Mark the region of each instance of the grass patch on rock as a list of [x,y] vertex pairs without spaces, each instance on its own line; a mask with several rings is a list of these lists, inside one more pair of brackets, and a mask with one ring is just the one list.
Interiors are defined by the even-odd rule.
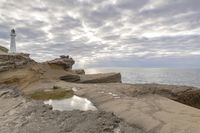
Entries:
[[36,100],[45,100],[54,99],[58,99],[58,100],[60,99],[69,98],[73,96],[74,94],[73,90],[59,89],[50,89],[48,90],[40,90],[35,92],[31,94],[30,93],[30,97]]
[[2,46],[0,46],[0,54],[1,52],[4,53],[8,53],[8,49]]

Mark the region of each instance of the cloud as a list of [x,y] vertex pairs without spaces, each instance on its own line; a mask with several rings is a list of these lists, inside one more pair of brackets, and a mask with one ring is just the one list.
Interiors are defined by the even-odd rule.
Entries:
[[[52,59],[62,54],[70,54],[77,62],[77,66],[87,67],[96,66],[124,66],[144,66],[148,67],[165,66],[175,66],[176,62],[180,62],[181,66],[199,66],[200,63],[196,62],[197,58],[200,57],[200,10],[198,6],[200,2],[199,0],[118,0],[37,0],[28,1],[26,0],[15,1],[17,0],[0,0],[0,44],[9,48],[9,32],[12,27],[16,28],[17,34],[17,50],[21,52],[27,52],[31,54],[34,59],[41,61]],[[169,63],[163,63],[164,61]]]

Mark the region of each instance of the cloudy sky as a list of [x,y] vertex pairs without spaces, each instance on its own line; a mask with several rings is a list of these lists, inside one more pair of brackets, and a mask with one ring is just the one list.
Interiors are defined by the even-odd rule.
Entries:
[[111,66],[130,67],[200,67],[200,0],[0,0],[0,44],[8,48],[9,46],[9,33],[11,28],[16,28],[17,36],[17,51],[30,53],[33,58],[39,61],[49,60],[60,55],[71,55],[77,62],[77,67],[107,67]]

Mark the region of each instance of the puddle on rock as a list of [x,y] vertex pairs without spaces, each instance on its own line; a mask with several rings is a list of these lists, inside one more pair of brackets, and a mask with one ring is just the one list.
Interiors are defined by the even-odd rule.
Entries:
[[36,100],[43,100],[44,102],[44,104],[48,104],[52,106],[53,108],[53,110],[58,110],[62,111],[67,110],[65,111],[76,110],[86,111],[90,110],[94,111],[98,109],[88,100],[88,99],[76,96],[75,94],[74,96],[74,91],[78,91],[77,90],[74,86],[72,89],[65,89],[55,88],[54,86],[54,88],[43,90],[37,91],[31,94],[30,93],[30,97]]
[[98,109],[88,100],[89,99],[79,97],[74,95],[75,96],[73,96],[70,98],[63,99],[57,100],[54,99],[53,101],[52,99],[44,101],[45,104],[52,105],[54,111],[55,110],[64,111],[64,110],[68,111],[75,110],[87,111],[90,110],[94,111]]

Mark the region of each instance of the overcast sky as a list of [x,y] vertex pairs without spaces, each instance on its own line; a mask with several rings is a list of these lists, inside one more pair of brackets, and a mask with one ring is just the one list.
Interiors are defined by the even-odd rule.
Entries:
[[47,60],[63,55],[70,55],[77,61],[77,67],[106,67],[110,66],[131,67],[200,67],[200,0],[0,0],[0,44],[9,48],[9,33],[11,28],[16,28],[17,36],[17,51],[30,53],[33,58],[40,61]]

